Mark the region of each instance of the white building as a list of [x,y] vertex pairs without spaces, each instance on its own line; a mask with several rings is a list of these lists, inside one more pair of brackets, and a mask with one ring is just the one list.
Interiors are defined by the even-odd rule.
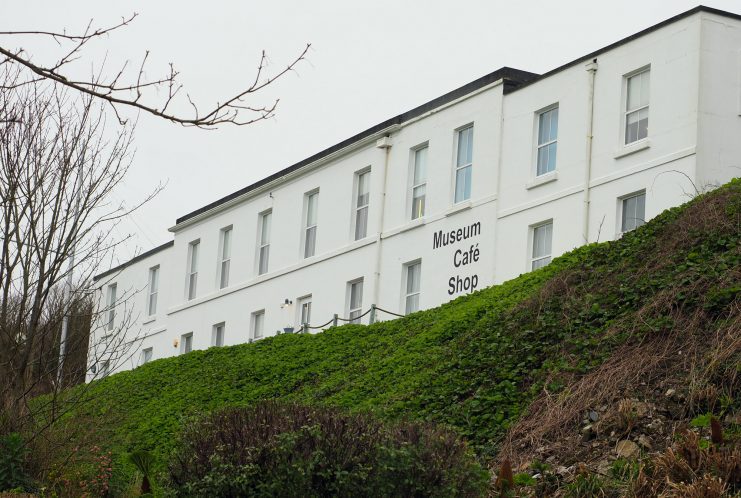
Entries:
[[[91,365],[108,363],[107,370],[132,368],[143,362],[216,345],[238,344],[276,334],[285,328],[323,325],[337,315],[353,319],[374,305],[397,314],[428,308],[547,264],[552,258],[587,242],[611,240],[667,209],[687,201],[694,188],[726,182],[741,172],[741,16],[700,6],[542,75],[504,68],[377,125],[334,146],[178,219],[171,229],[173,240],[95,278],[105,305],[112,305],[93,341],[95,349],[130,316],[127,332],[136,352],[124,358],[91,357]],[[376,319],[392,318],[379,310]]]

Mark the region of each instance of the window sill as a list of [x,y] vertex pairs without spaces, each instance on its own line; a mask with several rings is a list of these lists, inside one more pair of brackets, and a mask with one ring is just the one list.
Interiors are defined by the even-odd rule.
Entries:
[[525,189],[529,190],[542,185],[556,181],[558,178],[557,171],[553,171],[548,173],[547,173],[534,178],[533,180],[525,185]]
[[156,314],[145,319],[142,323],[142,325],[145,325],[154,322],[156,319]]
[[472,204],[470,198],[469,200],[459,202],[459,203],[455,204],[444,213],[446,217],[471,208]]
[[627,145],[622,148],[615,153],[614,159],[618,159],[649,148],[650,146],[650,141],[647,139],[643,139],[643,140]]

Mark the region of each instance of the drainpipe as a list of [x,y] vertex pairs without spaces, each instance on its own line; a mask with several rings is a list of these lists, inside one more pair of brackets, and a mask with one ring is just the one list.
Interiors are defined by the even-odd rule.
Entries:
[[597,60],[596,58],[584,66],[588,74],[589,84],[587,110],[586,158],[584,188],[584,209],[583,232],[584,244],[589,243],[590,196],[590,188],[592,164],[593,131],[594,119],[594,105],[595,83],[596,72],[598,68]]
[[380,279],[382,252],[381,248],[382,242],[382,234],[385,224],[385,212],[387,185],[388,170],[391,147],[392,145],[390,136],[388,135],[377,140],[376,147],[380,149],[385,149],[385,153],[383,173],[379,227],[377,235],[376,246],[376,253],[374,275],[374,284],[372,305],[377,305],[379,300],[380,292]]

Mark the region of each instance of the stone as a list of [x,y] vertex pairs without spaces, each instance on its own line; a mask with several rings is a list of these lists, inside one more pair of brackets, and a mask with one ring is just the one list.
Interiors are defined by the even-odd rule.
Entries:
[[592,410],[588,412],[588,417],[591,422],[597,422],[599,419],[599,415],[596,411]]
[[674,389],[668,389],[665,394],[665,397],[670,398],[671,398],[676,394],[676,390]]
[[634,442],[629,440],[621,440],[616,444],[615,451],[618,457],[629,459],[635,458],[640,454],[640,449],[638,445]]
[[582,440],[583,442],[587,442],[591,440],[595,437],[595,432],[592,425],[585,425],[587,426],[583,427],[581,431],[582,435]]
[[651,441],[646,435],[642,434],[641,434],[638,439],[638,443],[640,447],[647,451],[651,451],[653,447]]

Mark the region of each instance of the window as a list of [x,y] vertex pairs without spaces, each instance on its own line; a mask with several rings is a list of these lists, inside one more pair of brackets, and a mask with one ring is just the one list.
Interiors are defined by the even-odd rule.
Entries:
[[147,363],[151,361],[153,356],[153,349],[154,348],[150,347],[142,350],[141,359],[141,363],[142,365]]
[[625,233],[643,225],[645,222],[645,191],[623,198],[621,201],[622,206],[621,223],[621,232]]
[[267,273],[269,261],[270,243],[271,220],[272,216],[272,211],[268,211],[261,214],[260,219],[259,245],[258,276]]
[[556,107],[540,113],[538,120],[538,136],[536,176],[540,176],[555,170],[556,166],[557,145],[558,123],[558,119],[559,109]]
[[427,167],[428,145],[414,150],[413,168],[412,172],[411,191],[411,219],[413,220],[424,216],[425,212],[426,188],[426,171]]
[[316,245],[317,219],[318,201],[319,193],[316,191],[311,193],[306,194],[305,211],[304,244],[304,258],[312,257],[315,253]]
[[419,310],[419,301],[421,285],[420,286],[421,276],[421,261],[416,262],[405,265],[406,274],[405,277],[405,314],[413,313]]
[[106,377],[111,373],[111,369],[110,360],[107,360],[102,363],[102,365],[100,369],[100,376],[102,377]]
[[302,298],[298,299],[298,326],[299,328],[306,324],[311,324],[311,314],[312,296],[310,295]]
[[229,284],[231,249],[232,228],[231,226],[221,230],[220,245],[220,259],[218,271],[219,277],[219,288],[221,289],[226,288]]
[[198,270],[198,256],[200,241],[197,240],[189,244],[188,259],[187,297],[190,301],[196,297]]
[[107,302],[106,300],[107,309],[105,329],[107,331],[112,331],[114,327],[115,315],[115,308],[117,297],[117,286],[115,283],[108,285],[107,290]]
[[367,232],[369,200],[370,180],[370,171],[356,173],[357,179],[357,186],[355,212],[355,227],[354,240],[359,240],[366,237]]
[[183,354],[188,353],[192,351],[193,339],[193,333],[182,334],[181,338],[180,349],[180,353]]
[[362,279],[348,283],[348,312],[350,323],[360,323],[360,316],[362,313],[363,281]]
[[264,309],[256,312],[252,313],[252,339],[258,339],[263,337],[265,313]]
[[551,220],[549,222],[536,226],[532,230],[532,250],[531,269],[534,270],[545,266],[551,262],[552,234],[553,225]]
[[456,160],[455,183],[455,193],[454,202],[456,203],[470,199],[471,195],[472,167],[473,133],[473,126],[469,126],[457,132],[457,149]]
[[646,138],[648,133],[649,105],[650,83],[650,70],[646,69],[634,75],[627,77],[626,86],[625,138],[626,145]]
[[147,316],[152,316],[156,314],[157,308],[158,289],[159,271],[159,266],[156,266],[149,269],[148,288],[147,311]]
[[212,346],[222,347],[224,343],[225,323],[223,322],[214,325],[212,329]]

